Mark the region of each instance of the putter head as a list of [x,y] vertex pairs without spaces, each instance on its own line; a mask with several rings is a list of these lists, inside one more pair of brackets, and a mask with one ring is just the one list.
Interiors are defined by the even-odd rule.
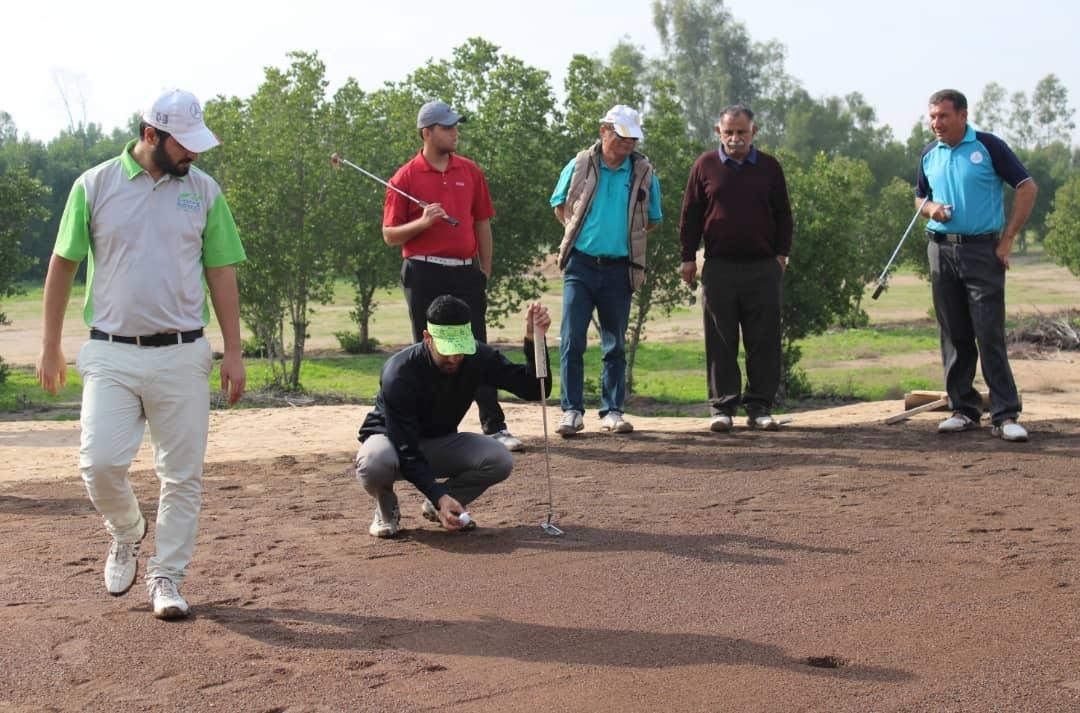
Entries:
[[553,524],[549,522],[545,522],[541,524],[541,527],[545,533],[551,536],[561,536],[565,533],[559,528]]

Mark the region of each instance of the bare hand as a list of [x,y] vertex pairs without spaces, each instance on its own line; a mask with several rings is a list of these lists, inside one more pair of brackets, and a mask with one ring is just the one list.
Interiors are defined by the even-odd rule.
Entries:
[[422,217],[427,227],[429,227],[437,223],[438,221],[446,219],[448,215],[443,208],[440,203],[429,203],[424,208]]
[[785,272],[788,266],[788,259],[786,256],[778,255],[777,254],[776,258],[780,266],[781,266],[782,272]]
[[229,406],[239,401],[245,390],[246,382],[246,371],[240,353],[226,353],[222,360],[220,370],[220,386],[222,391],[227,393]]
[[951,220],[951,207],[945,204],[935,203],[931,203],[932,208],[929,214],[929,218],[940,223],[945,223]]
[[1010,267],[1010,255],[1014,240],[1010,238],[1010,239],[1003,238],[999,240],[995,249],[995,253],[998,259],[1007,271]]
[[450,531],[455,531],[461,529],[465,525],[457,518],[460,514],[466,511],[466,508],[455,499],[448,495],[443,495],[438,499],[437,513],[444,528]]
[[531,303],[526,314],[526,330],[525,339],[534,340],[534,335],[538,330],[542,336],[546,333],[551,324],[551,319],[547,308],[543,306],[540,302]]
[[43,389],[54,396],[58,394],[60,389],[66,386],[66,373],[67,369],[64,355],[60,348],[49,350],[43,349],[39,357],[36,372],[37,378]]
[[693,284],[697,274],[697,266],[696,261],[687,261],[681,263],[680,272],[682,279],[688,286]]

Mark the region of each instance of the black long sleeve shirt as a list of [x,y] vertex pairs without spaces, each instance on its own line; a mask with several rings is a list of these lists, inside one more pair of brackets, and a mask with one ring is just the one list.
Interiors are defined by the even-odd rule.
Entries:
[[[381,372],[380,387],[374,408],[366,417],[359,430],[360,442],[374,434],[383,434],[390,440],[398,454],[402,475],[435,504],[447,489],[435,480],[437,476],[419,448],[419,440],[457,433],[460,422],[472,404],[478,385],[488,385],[508,391],[525,400],[536,401],[540,400],[540,386],[536,373],[533,341],[526,339],[523,346],[527,361],[525,365],[513,364],[495,348],[478,342],[476,354],[466,356],[455,373],[445,374],[437,367],[427,346],[421,342],[404,349],[388,359]],[[551,380],[545,380],[545,398],[551,394]]]
[[782,168],[776,158],[756,150],[756,162],[744,161],[742,165],[722,164],[718,150],[712,150],[701,155],[695,162],[689,175],[681,211],[680,232],[682,260],[686,262],[695,260],[696,251],[704,239],[705,258],[724,258],[736,261],[747,261],[789,255],[794,225],[786,182]]

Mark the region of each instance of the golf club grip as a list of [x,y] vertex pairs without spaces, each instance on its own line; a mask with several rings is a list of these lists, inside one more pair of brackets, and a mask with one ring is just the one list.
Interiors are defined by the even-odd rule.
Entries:
[[877,300],[884,290],[885,288],[885,284],[880,282],[872,295],[872,300]]
[[457,227],[460,221],[454,218],[446,215],[443,219],[453,227]]
[[534,359],[537,379],[543,379],[548,377],[547,358],[546,337],[545,333],[534,328]]

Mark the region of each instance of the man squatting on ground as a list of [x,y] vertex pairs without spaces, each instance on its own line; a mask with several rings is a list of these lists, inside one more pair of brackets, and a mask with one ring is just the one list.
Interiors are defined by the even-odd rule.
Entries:
[[83,381],[79,467],[89,496],[113,539],[103,572],[108,593],[124,595],[135,581],[139,546],[148,529],[129,480],[128,469],[149,423],[160,490],[156,529],[156,554],[147,563],[147,585],[155,616],[165,619],[184,618],[190,611],[179,590],[194,550],[202,492],[202,473],[209,426],[208,379],[213,360],[211,347],[203,332],[209,315],[202,279],[206,280],[224,339],[220,386],[235,404],[246,386],[242,358],[235,264],[246,259],[233,218],[218,183],[192,165],[199,155],[220,143],[203,121],[201,106],[191,93],[172,89],[159,96],[143,113],[138,138],[127,144],[121,155],[86,171],[75,182],[66,205],[46,279],[43,302],[43,346],[36,373],[41,385],[54,395],[65,382],[66,364],[61,349],[62,325],[74,275],[81,260],[89,258],[84,316],[91,338],[80,350],[76,364]]
[[[418,154],[395,173],[390,182],[402,190],[429,203],[422,208],[394,191],[387,189],[384,207],[383,236],[386,244],[401,246],[403,258],[401,280],[412,326],[413,342],[420,342],[425,328],[425,316],[429,305],[438,295],[449,294],[464,300],[472,310],[473,332],[481,342],[486,342],[486,287],[492,271],[493,243],[490,221],[494,211],[485,176],[475,163],[455,153],[458,140],[458,125],[467,121],[442,101],[430,101],[419,109],[417,124],[423,145]],[[483,384],[475,396],[483,431],[512,451],[522,450],[523,443],[509,432],[494,388]],[[456,226],[447,221],[447,216],[457,220]]]
[[[384,363],[374,409],[366,417],[359,431],[360,447],[356,457],[356,474],[361,484],[377,503],[369,533],[376,538],[394,537],[400,529],[400,512],[393,482],[404,477],[426,496],[421,515],[449,530],[474,530],[476,521],[459,519],[467,505],[495,484],[508,478],[514,459],[507,449],[489,437],[457,431],[479,385],[507,390],[525,400],[536,401],[542,398],[536,372],[533,340],[534,326],[544,334],[551,323],[547,309],[535,303],[527,310],[524,341],[525,365],[512,364],[497,350],[474,339],[472,327],[475,323],[469,305],[454,296],[438,296],[427,309],[423,341],[398,352]],[[551,384],[546,380],[544,398],[550,394]],[[448,478],[444,485],[435,479]]]
[[564,271],[563,310],[560,335],[561,405],[564,415],[556,431],[565,438],[584,430],[584,373],[583,360],[592,313],[596,309],[601,333],[601,429],[617,433],[630,433],[634,427],[624,419],[626,360],[624,346],[633,292],[645,282],[646,234],[657,226],[662,218],[659,182],[648,159],[634,149],[643,135],[640,113],[626,105],[615,105],[600,122],[598,142],[577,154],[563,169],[549,203],[564,229],[557,265]]
[[[696,251],[704,238],[703,307],[707,376],[712,431],[726,432],[732,429],[732,420],[740,404],[746,409],[748,427],[776,430],[779,423],[770,415],[781,377],[781,323],[782,283],[792,242],[793,220],[784,173],[777,159],[755,148],[752,142],[757,130],[751,110],[741,104],[725,108],[715,128],[720,138],[720,149],[706,152],[695,161],[688,179],[681,212],[682,279],[691,286],[697,274]],[[745,344],[747,381],[744,392],[738,361],[740,329]]]
[[[967,99],[961,92],[949,89],[936,92],[929,99],[929,123],[936,138],[923,149],[919,166],[915,201],[917,208],[929,196],[921,212],[927,219],[928,251],[934,307],[939,326],[946,389],[954,414],[939,424],[938,432],[951,433],[977,428],[982,412],[982,398],[973,385],[977,360],[981,361],[983,377],[990,391],[990,411],[993,435],[1008,441],[1028,441],[1027,431],[1017,422],[1021,407],[1005,344],[1005,275],[1014,241],[1031,213],[1037,193],[1036,183],[1006,143],[992,134],[978,131],[967,124]],[[1011,216],[1006,224],[1003,203],[1003,181],[1016,189]]]

